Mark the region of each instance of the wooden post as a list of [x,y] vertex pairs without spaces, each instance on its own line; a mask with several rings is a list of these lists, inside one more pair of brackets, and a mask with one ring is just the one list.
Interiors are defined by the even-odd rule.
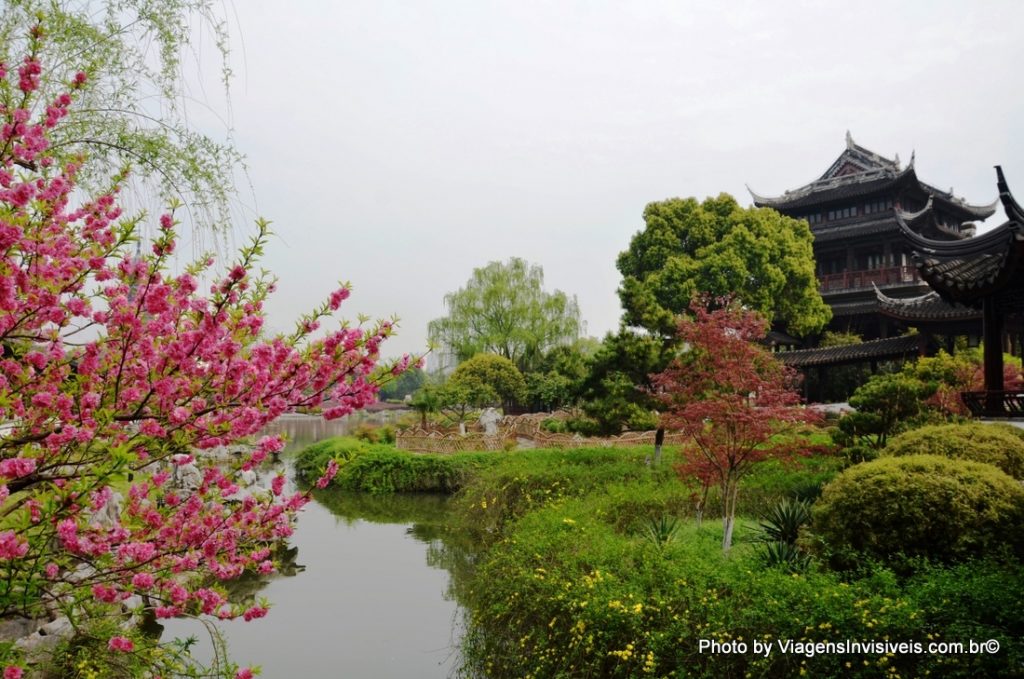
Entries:
[[983,341],[984,363],[984,379],[986,395],[985,411],[990,415],[1001,415],[1003,411],[1002,393],[1004,389],[1003,374],[1003,366],[1002,319],[997,308],[996,300],[990,296],[983,299]]

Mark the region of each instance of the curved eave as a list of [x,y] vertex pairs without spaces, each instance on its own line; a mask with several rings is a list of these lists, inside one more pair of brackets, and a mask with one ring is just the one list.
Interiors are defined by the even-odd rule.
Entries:
[[920,296],[908,298],[893,298],[882,292],[878,287],[873,285],[877,300],[879,312],[894,319],[914,323],[961,321],[974,321],[981,318],[981,313],[978,309],[955,302],[951,303],[946,301],[934,290]]
[[1014,242],[1024,240],[1024,235],[1021,231],[1020,222],[1010,221],[983,234],[962,240],[954,241],[940,241],[927,238],[915,232],[905,220],[899,211],[894,211],[896,222],[904,239],[922,256],[941,259],[957,259],[987,254],[994,254],[1005,251],[1012,246]]
[[1000,201],[999,197],[987,205],[975,205],[947,195],[939,194],[940,195],[934,196],[945,209],[949,212],[962,215],[966,220],[984,220],[991,216],[995,213]]
[[931,212],[933,208],[933,195],[929,195],[928,200],[925,205],[921,210],[914,212],[907,212],[898,207],[894,207],[894,210],[898,217],[908,224],[914,224],[924,217],[928,216]]
[[1014,198],[1010,191],[1001,166],[995,166],[997,173],[997,185],[999,192],[999,199],[1002,203],[1008,219],[1012,222],[1024,223],[1024,211]]
[[772,203],[773,199],[771,197],[763,196],[754,191],[749,185],[744,185],[751,196],[754,204],[757,207],[773,207]]
[[946,300],[966,304],[975,304],[982,298],[1004,287],[1008,280],[1012,269],[1009,256],[1005,252],[1000,254],[984,254],[973,258],[941,260],[923,258],[914,252],[914,258],[923,279]]

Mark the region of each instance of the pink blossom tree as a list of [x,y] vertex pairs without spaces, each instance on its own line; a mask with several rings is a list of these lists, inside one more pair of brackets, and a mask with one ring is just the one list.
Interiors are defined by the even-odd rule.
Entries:
[[692,442],[687,461],[676,468],[682,478],[698,480],[704,489],[717,484],[723,503],[723,550],[728,551],[732,543],[740,481],[758,462],[772,458],[788,457],[801,450],[790,442],[781,443],[778,435],[814,418],[813,414],[799,406],[799,395],[793,387],[794,374],[756,342],[765,336],[768,324],[760,315],[727,300],[710,304],[708,299],[698,299],[691,304],[692,317],[684,317],[678,323],[678,334],[684,349],[666,370],[651,377],[655,395],[663,407],[662,426],[686,433]]
[[[88,79],[82,72],[52,102],[34,100],[43,67],[32,52],[14,69],[0,63],[0,421],[6,429],[0,436],[0,616],[67,617],[76,629],[98,619],[123,619],[125,603],[161,618],[189,615],[252,619],[266,614],[266,607],[230,603],[220,583],[248,571],[273,572],[273,545],[291,534],[295,514],[309,499],[305,494],[285,494],[280,476],[266,489],[239,496],[240,478],[284,446],[281,437],[255,437],[266,424],[293,408],[321,408],[328,419],[343,416],[376,400],[380,345],[393,331],[389,320],[367,327],[340,326],[323,333],[316,332],[350,294],[342,285],[320,306],[300,319],[291,335],[268,336],[263,333],[263,305],[275,282],[255,268],[269,233],[266,222],[221,276],[208,256],[176,275],[169,260],[176,247],[174,213],[163,215],[148,253],[135,253],[142,216],[125,216],[118,206],[119,183],[91,198],[76,192],[76,175],[85,159],[61,157],[47,141]],[[119,658],[151,652],[156,644],[126,631],[101,642]],[[236,461],[216,463],[204,452],[223,444],[252,440],[251,452]],[[8,676],[19,676],[27,659],[14,647],[0,644],[0,665]],[[171,484],[175,470],[191,465],[198,467],[196,488],[185,490]],[[159,675],[158,652],[137,659]],[[390,369],[397,375],[409,364],[408,356]],[[201,280],[214,280],[207,293],[200,293]]]

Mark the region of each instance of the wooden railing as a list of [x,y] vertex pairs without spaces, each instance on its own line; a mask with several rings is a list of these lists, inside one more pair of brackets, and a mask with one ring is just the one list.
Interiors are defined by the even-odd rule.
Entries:
[[908,265],[878,269],[851,271],[826,275],[819,277],[819,284],[821,293],[868,288],[873,284],[880,287],[886,286],[917,283],[921,282],[916,267]]
[[962,392],[961,397],[964,403],[974,417],[1024,418],[1024,391],[976,391],[974,392]]

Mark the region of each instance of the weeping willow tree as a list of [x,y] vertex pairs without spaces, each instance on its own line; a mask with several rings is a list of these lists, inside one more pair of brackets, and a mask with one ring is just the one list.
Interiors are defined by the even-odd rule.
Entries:
[[[40,102],[52,101],[80,71],[88,75],[86,86],[79,91],[68,122],[51,142],[67,159],[84,160],[77,178],[86,190],[107,189],[130,168],[129,181],[123,183],[121,202],[138,209],[161,210],[170,203],[183,204],[195,238],[227,230],[236,196],[236,172],[244,172],[243,161],[231,142],[229,84],[231,77],[227,18],[218,13],[221,5],[210,0],[5,0],[0,11],[0,60],[14,68],[23,55],[33,53],[44,67]],[[218,113],[204,91],[197,97],[191,94],[203,84],[195,78],[186,78],[186,65],[208,73],[211,59],[219,70],[223,113]],[[221,138],[215,138],[209,130],[220,128]],[[0,102],[10,108],[20,102]]]

